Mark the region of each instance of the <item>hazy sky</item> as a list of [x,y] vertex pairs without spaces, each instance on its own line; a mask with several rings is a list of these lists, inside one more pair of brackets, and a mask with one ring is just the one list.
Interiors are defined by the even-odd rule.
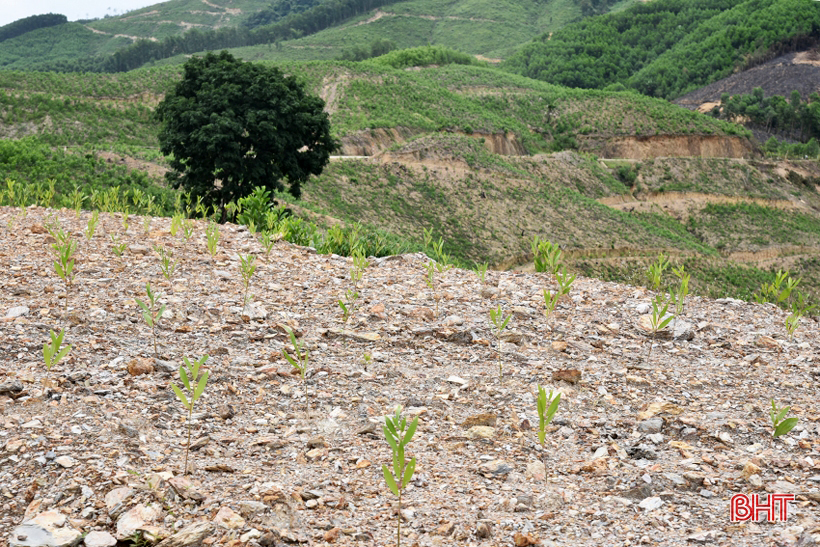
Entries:
[[19,19],[33,15],[49,13],[56,13],[66,15],[70,21],[88,18],[103,17],[107,14],[113,15],[140,8],[161,2],[161,0],[25,0],[0,0],[0,27]]

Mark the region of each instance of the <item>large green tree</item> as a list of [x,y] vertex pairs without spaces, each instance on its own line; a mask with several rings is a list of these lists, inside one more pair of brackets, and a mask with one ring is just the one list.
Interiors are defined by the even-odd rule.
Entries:
[[162,123],[159,138],[162,154],[173,154],[168,180],[176,188],[182,187],[207,204],[220,206],[224,213],[226,204],[251,193],[256,185],[272,190],[283,190],[287,183],[289,192],[297,198],[300,194],[300,186],[312,174],[319,175],[337,144],[330,134],[330,119],[323,110],[324,101],[307,93],[302,85],[292,77],[283,75],[276,67],[244,62],[224,51],[218,54],[209,53],[203,57],[192,57],[184,66],[183,78],[157,107],[156,114]]

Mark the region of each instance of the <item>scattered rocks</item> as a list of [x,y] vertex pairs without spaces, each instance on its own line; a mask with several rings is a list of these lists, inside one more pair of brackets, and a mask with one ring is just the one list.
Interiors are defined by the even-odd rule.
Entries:
[[30,519],[26,520],[12,531],[9,540],[10,547],[70,547],[79,544],[82,539],[82,532],[73,527],[64,513],[56,510],[52,510],[41,513]]
[[203,540],[214,534],[216,528],[212,522],[196,522],[183,528],[178,532],[168,537],[157,544],[157,547],[193,547],[201,544]]
[[552,376],[553,381],[562,381],[567,382],[571,384],[578,384],[581,380],[582,374],[580,370],[574,369],[565,369],[561,370],[553,371]]
[[25,316],[29,314],[30,310],[27,306],[17,306],[9,309],[6,313],[5,318],[15,318]]
[[461,425],[466,428],[471,428],[475,426],[488,426],[492,427],[496,425],[497,419],[497,415],[493,413],[482,413],[470,416],[463,421]]
[[86,547],[113,547],[117,544],[117,540],[110,534],[104,531],[92,531],[87,534],[83,540]]

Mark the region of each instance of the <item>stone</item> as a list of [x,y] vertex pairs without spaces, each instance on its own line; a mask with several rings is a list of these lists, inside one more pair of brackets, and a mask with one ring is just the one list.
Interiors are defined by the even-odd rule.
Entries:
[[118,519],[116,527],[116,536],[118,540],[125,540],[132,536],[137,530],[141,530],[151,525],[159,516],[161,512],[159,508],[152,504],[145,505],[141,504],[133,507],[125,513]]
[[202,500],[204,497],[197,489],[191,480],[184,476],[175,476],[168,479],[168,483],[177,495],[184,499],[189,499],[197,501]]
[[469,428],[476,426],[495,426],[497,421],[497,415],[493,413],[481,413],[469,417],[462,422],[462,427]]
[[664,423],[663,419],[659,417],[655,417],[647,420],[642,421],[637,424],[637,428],[639,432],[646,433],[660,433],[663,427]]
[[649,512],[659,508],[664,504],[663,500],[659,497],[649,497],[644,499],[639,503],[639,507],[640,507],[646,511]]
[[459,326],[464,323],[464,319],[457,315],[453,315],[445,318],[441,323],[445,326]]
[[54,460],[57,464],[64,468],[70,468],[76,465],[76,460],[69,456],[60,456]]
[[568,344],[564,341],[563,341],[557,340],[559,341],[552,341],[551,346],[554,351],[560,352],[564,352],[568,349]]
[[[464,386],[468,385],[469,382],[457,376],[453,375],[452,375],[447,378],[447,382],[456,384],[460,386]],[[22,384],[20,388],[22,391]]]
[[449,521],[436,528],[434,532],[435,535],[445,536],[450,536],[455,529],[455,524],[451,521]]
[[17,306],[9,309],[4,317],[9,318],[15,318],[24,316],[29,314],[30,310],[27,306]]
[[543,462],[539,461],[533,461],[528,463],[525,472],[525,478],[532,480],[539,481],[544,481],[546,474],[546,468]]
[[761,335],[754,343],[759,347],[760,347],[772,350],[777,350],[780,348],[780,344],[775,340],[769,336]]
[[168,537],[156,545],[159,547],[191,547],[200,545],[204,539],[212,535],[216,531],[216,526],[211,522],[204,521],[191,524],[185,527],[178,532]]
[[268,313],[262,304],[254,301],[255,302],[249,302],[244,308],[241,315],[244,321],[261,321],[268,317]]
[[417,307],[410,312],[409,317],[416,319],[420,319],[426,321],[433,321],[435,318],[435,314],[433,310],[429,308],[425,307]]
[[149,255],[150,250],[147,246],[139,244],[132,244],[128,246],[129,253],[137,255]]
[[257,539],[262,537],[262,532],[256,529],[252,529],[245,533],[240,536],[240,542],[247,543],[253,539]]
[[552,376],[553,381],[564,381],[572,384],[576,384],[580,382],[582,375],[581,371],[576,369],[563,369],[561,370],[553,371]]
[[488,439],[493,437],[495,433],[495,428],[487,426],[474,426],[469,429],[466,434],[467,437],[473,439]]
[[219,527],[225,529],[232,530],[244,528],[245,524],[245,520],[238,514],[229,507],[223,505],[214,517],[213,522]]
[[151,359],[143,358],[136,359],[133,359],[128,363],[127,368],[129,375],[136,376],[153,373],[155,369]]
[[492,537],[492,529],[490,524],[483,522],[479,522],[476,527],[476,531],[475,532],[477,537],[482,539],[486,539]]
[[122,513],[125,510],[127,502],[134,496],[135,490],[129,487],[122,487],[111,490],[105,497],[104,500],[108,514],[115,521]]
[[268,506],[264,503],[251,500],[244,500],[239,502],[239,512],[245,519],[249,520],[255,517],[255,516],[268,510]]
[[24,522],[12,531],[9,543],[9,547],[72,547],[78,545],[82,539],[82,532],[72,527],[65,515],[57,510],[52,510],[41,513]]
[[506,477],[513,469],[508,463],[501,460],[493,460],[481,464],[479,467],[478,472],[487,478],[494,478],[505,479]]
[[110,533],[103,531],[93,531],[88,533],[84,539],[84,543],[86,547],[112,547],[117,544],[117,540]]

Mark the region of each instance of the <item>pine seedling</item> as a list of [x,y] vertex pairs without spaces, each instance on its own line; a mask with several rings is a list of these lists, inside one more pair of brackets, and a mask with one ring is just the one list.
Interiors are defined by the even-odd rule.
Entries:
[[484,261],[486,262],[481,263],[475,262],[476,269],[474,270],[479,279],[481,285],[483,286],[486,282],[486,275],[488,268],[488,262]]
[[669,259],[662,253],[659,254],[655,262],[651,264],[646,273],[650,286],[653,290],[658,290],[661,284],[663,273],[669,266]]
[[[172,382],[171,387],[183,405],[188,411],[187,427],[188,431],[188,436],[186,445],[184,469],[184,474],[188,474],[188,457],[191,440],[191,422],[194,406],[196,402],[205,390],[210,371],[205,370],[201,376],[199,374],[200,367],[206,362],[209,356],[206,354],[192,364],[187,357],[183,357],[184,364],[180,366],[179,373],[180,379],[185,389],[189,393],[187,398],[182,389]],[[196,386],[192,389],[192,385]]]
[[797,294],[796,300],[790,304],[791,314],[785,319],[785,326],[790,340],[792,340],[796,331],[799,327],[801,319],[811,311],[816,308],[816,305],[810,305],[806,302],[804,294],[798,291]]
[[112,250],[117,257],[121,258],[127,246],[125,242],[120,242],[118,237],[113,234],[110,234],[110,238],[112,242]]
[[164,277],[169,281],[173,275],[178,262],[173,260],[173,253],[160,245],[156,245],[154,249],[159,255],[160,259],[160,267]]
[[449,264],[449,255],[443,252],[439,261],[430,260],[427,264],[427,274],[425,278],[425,282],[433,294],[433,298],[435,302],[435,317],[438,318],[439,314],[439,304],[441,297],[438,290],[438,284],[436,278],[436,274],[442,275],[451,269],[453,265]]
[[44,363],[48,371],[68,354],[72,348],[70,344],[61,348],[65,333],[65,329],[62,329],[58,335],[51,329],[50,334],[51,342],[46,342],[43,347]]
[[87,197],[80,189],[79,186],[75,186],[74,190],[69,196],[69,200],[72,205],[72,208],[75,212],[77,218],[79,218],[82,210],[82,206]]
[[99,222],[99,211],[93,211],[92,215],[87,224],[85,232],[84,231],[86,238],[90,241],[93,237]]
[[148,304],[139,299],[135,299],[142,310],[142,315],[147,325],[152,329],[155,357],[158,357],[156,329],[166,309],[166,305],[162,304],[158,309],[157,305],[162,295],[158,293],[154,293],[150,286],[150,281],[146,285],[146,291],[148,298]]
[[513,314],[509,314],[505,318],[500,303],[497,308],[490,310],[490,322],[497,340],[498,365],[499,371],[499,381],[503,381],[503,367],[501,357],[502,344],[501,335],[506,328]]
[[771,403],[770,418],[772,423],[773,433],[773,439],[790,432],[797,424],[799,420],[797,417],[785,418],[790,410],[789,406],[778,408],[774,400],[772,398]]
[[[248,292],[251,279],[256,269],[255,260],[256,256],[249,254],[245,255],[239,254],[240,263],[239,265],[240,273],[242,277],[244,287],[243,306],[247,306],[249,299]],[[251,300],[254,295],[250,295]]]
[[553,419],[560,402],[560,393],[557,393],[553,399],[553,391],[551,389],[548,396],[545,389],[539,385],[538,387],[537,406],[539,421],[538,440],[542,449],[542,457],[545,473],[545,484],[547,481],[547,453],[545,439],[546,441],[546,429]]
[[408,425],[406,419],[401,416],[402,407],[398,405],[393,416],[386,416],[383,432],[392,452],[392,471],[387,465],[383,464],[382,468],[385,481],[392,493],[398,497],[397,526],[397,547],[400,547],[401,535],[401,521],[402,495],[404,490],[412,478],[416,465],[416,457],[412,458],[410,462],[405,462],[405,449],[411,440],[416,430],[418,423],[418,416]]
[[283,354],[287,361],[299,372],[302,379],[306,402],[306,414],[309,421],[310,417],[310,406],[306,378],[306,373],[309,361],[309,350],[302,345],[297,339],[293,330],[286,326],[285,328],[289,336],[294,349],[294,356],[291,355],[283,348]]
[[53,263],[56,273],[63,281],[66,287],[65,306],[65,310],[67,313],[70,287],[76,275],[74,271],[74,267],[75,261],[73,257],[77,247],[77,243],[73,241],[69,233],[65,232],[60,228],[54,233],[56,241],[52,246],[56,253],[57,257]]
[[531,249],[533,254],[534,266],[536,272],[548,272],[556,274],[561,265],[562,252],[558,245],[546,240],[542,240],[536,235],[531,244]]
[[122,224],[124,232],[127,232],[129,228],[129,224],[130,212],[129,207],[126,205],[123,206],[122,217]]
[[212,258],[215,256],[218,250],[218,244],[220,235],[219,232],[219,225],[212,221],[207,224],[209,225],[206,227],[207,249]]
[[652,312],[650,319],[652,334],[652,339],[649,344],[647,359],[647,363],[651,355],[651,351],[657,335],[657,332],[668,326],[675,316],[669,313],[670,305],[675,304],[675,298],[673,294],[669,294],[667,297],[659,293],[652,302]]
[[689,282],[691,277],[689,273],[685,272],[685,268],[682,264],[679,268],[673,268],[673,273],[679,280],[679,285],[676,294],[676,316],[681,316],[683,313],[685,304],[685,300],[689,292]]

